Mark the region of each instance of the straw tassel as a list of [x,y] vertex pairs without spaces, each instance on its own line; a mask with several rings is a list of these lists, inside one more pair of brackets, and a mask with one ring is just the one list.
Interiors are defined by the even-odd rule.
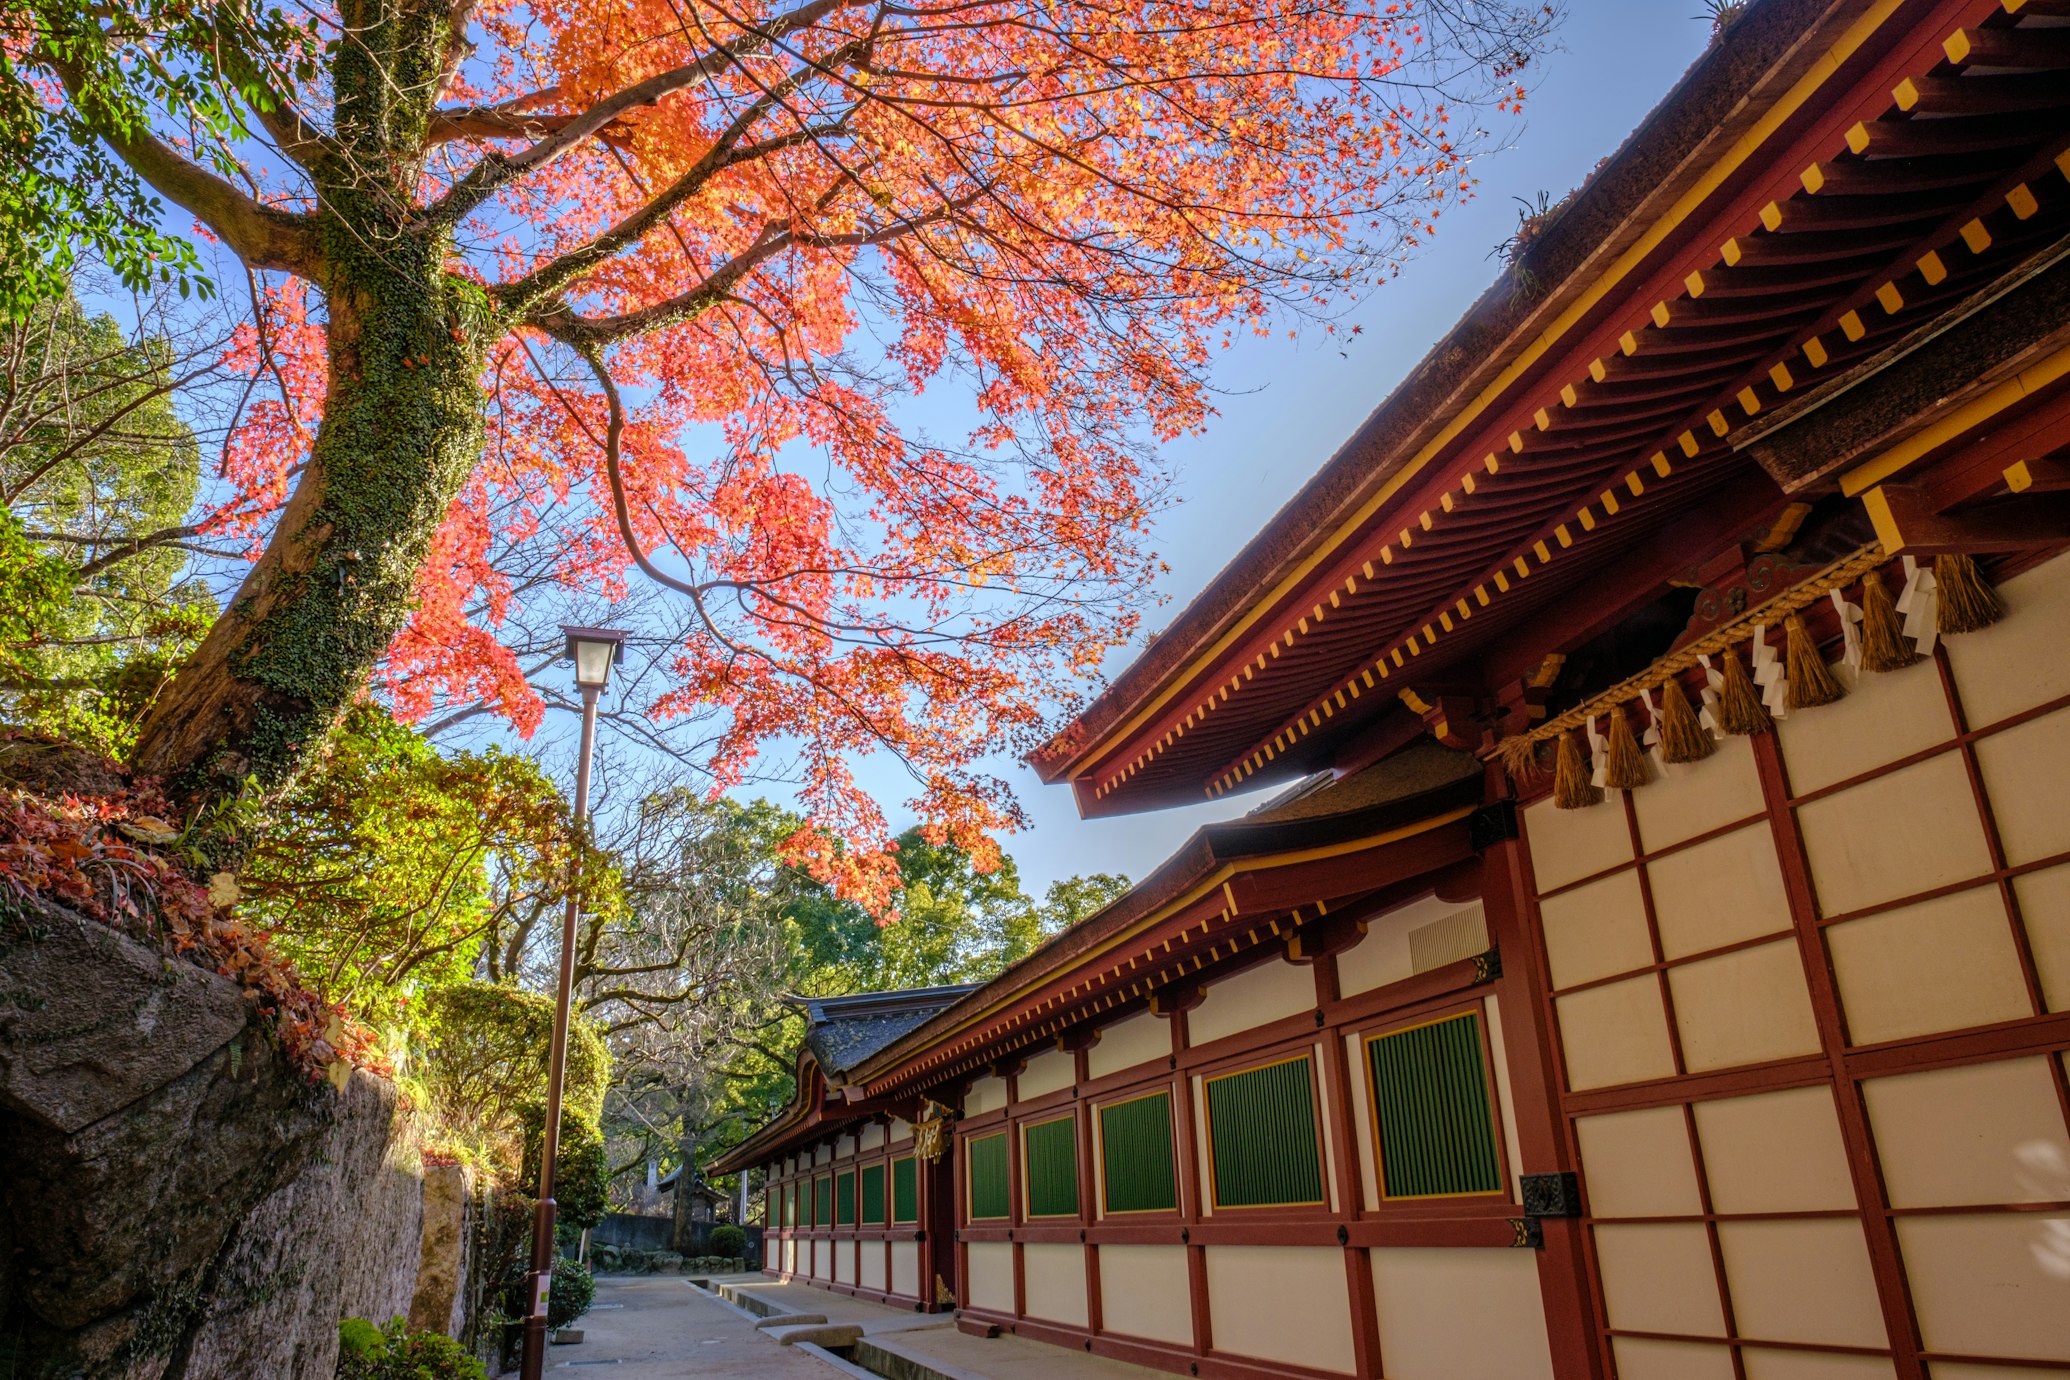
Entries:
[[1764,733],[1773,727],[1773,719],[1761,699],[1736,651],[1727,646],[1718,653],[1723,665],[1724,685],[1721,692],[1718,716],[1720,725],[1726,733],[1743,736]]
[[1602,800],[1602,792],[1591,783],[1592,772],[1588,755],[1577,731],[1572,730],[1559,736],[1554,789],[1554,805],[1561,809],[1575,809],[1595,805]]
[[1787,703],[1790,710],[1827,705],[1843,697],[1846,690],[1834,676],[1812,638],[1801,614],[1791,613],[1785,620],[1786,648]]
[[1662,760],[1670,764],[1692,763],[1708,757],[1715,752],[1715,741],[1703,728],[1678,679],[1670,678],[1661,687],[1660,731]]
[[1864,576],[1862,594],[1862,668],[1869,672],[1887,672],[1915,664],[1923,658],[1903,632],[1902,624],[1893,599],[1879,571],[1871,570]]
[[1623,706],[1611,709],[1604,784],[1612,789],[1631,790],[1644,785],[1650,780],[1645,754],[1640,747]]
[[1995,624],[2004,616],[2003,607],[1991,585],[1985,580],[1974,560],[1967,555],[1947,554],[1934,557],[1934,575],[1938,590],[1938,630],[1944,636],[1974,631]]
[[1543,773],[1538,754],[1538,740],[1528,735],[1520,734],[1505,739],[1499,744],[1498,753],[1504,767],[1513,781],[1522,784],[1535,779]]

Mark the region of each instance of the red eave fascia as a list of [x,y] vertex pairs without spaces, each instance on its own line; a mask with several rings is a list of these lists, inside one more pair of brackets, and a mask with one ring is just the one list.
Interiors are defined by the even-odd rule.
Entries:
[[[1761,0],[1700,61],[1534,246],[1528,267],[1553,290],[1523,304],[1506,280],[1490,290],[1339,452],[1115,683],[1029,761],[1044,781],[1071,780],[1087,817],[1205,798],[1206,781],[1147,783],[1138,791],[1095,786],[1100,776],[1183,733],[1197,702],[1278,646],[1285,623],[1329,596],[1360,565],[1363,549],[1438,503],[1457,465],[1435,466],[1387,491],[1413,459],[1442,443],[1464,454],[1519,428],[1589,359],[1615,352],[1618,336],[1716,254],[1721,225],[1753,220],[1777,175],[1794,177],[1804,148],[1858,119],[1855,96],[1887,100],[1886,65],[1921,44],[1936,45],[1947,24],[1989,7],[1946,0]],[[1739,142],[1806,73],[1819,77],[1818,97],[1763,134],[1758,156],[1747,156],[1622,273],[1617,285],[1591,302],[1587,293]],[[1469,409],[1475,418],[1466,430],[1444,434]],[[1834,59],[1835,40],[1853,45]]]

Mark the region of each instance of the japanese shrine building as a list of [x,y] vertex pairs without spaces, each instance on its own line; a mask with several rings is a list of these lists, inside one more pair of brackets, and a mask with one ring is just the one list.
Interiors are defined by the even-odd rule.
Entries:
[[1205,828],[1117,902],[980,988],[857,997],[814,1014],[816,1030],[870,1017],[869,1031],[807,1039],[795,1105],[713,1167],[767,1175],[770,1271],[1185,1375],[1413,1380],[2018,1380],[2070,1367],[2070,381],[2070,0],[1758,0],[1321,471],[1035,764],[1093,819],[1282,784],[1268,805]]

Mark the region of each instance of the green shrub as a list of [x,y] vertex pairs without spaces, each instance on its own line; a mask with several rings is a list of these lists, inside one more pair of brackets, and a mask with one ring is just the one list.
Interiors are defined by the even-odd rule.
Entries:
[[590,1270],[579,1262],[567,1258],[555,1262],[548,1302],[548,1326],[557,1329],[569,1325],[589,1310],[595,1298],[595,1282]]
[[[556,1159],[554,1193],[557,1224],[579,1236],[579,1230],[597,1226],[609,1211],[608,1193],[610,1170],[602,1134],[595,1119],[584,1116],[572,1107],[564,1110]],[[524,1115],[524,1141],[519,1183],[526,1194],[536,1194],[543,1138],[544,1110],[532,1107]]]
[[716,1226],[709,1235],[708,1248],[712,1255],[730,1258],[742,1257],[746,1254],[747,1240],[746,1232],[739,1226],[730,1223]]
[[365,1319],[346,1319],[339,1324],[341,1345],[336,1375],[339,1380],[486,1380],[482,1363],[467,1354],[455,1340],[435,1332],[409,1333],[405,1319],[398,1317],[379,1329]]

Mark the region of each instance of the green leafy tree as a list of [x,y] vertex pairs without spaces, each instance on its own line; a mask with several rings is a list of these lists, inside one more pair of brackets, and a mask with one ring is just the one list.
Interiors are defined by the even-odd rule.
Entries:
[[69,291],[10,320],[0,313],[0,363],[9,378],[0,400],[0,698],[10,719],[119,756],[127,750],[143,714],[216,617],[215,602],[189,568],[198,528],[187,523],[199,486],[200,451],[195,434],[173,406],[182,389],[213,373],[214,343],[205,331],[125,330],[108,314],[88,315]]
[[[470,978],[499,928],[560,908],[569,881],[576,834],[567,803],[533,760],[495,749],[443,755],[376,705],[362,704],[351,711],[312,772],[307,773],[253,841],[241,880],[246,912],[274,929],[277,942],[316,991],[374,1021],[408,1025],[412,997]],[[603,854],[584,849],[585,900],[600,915],[614,915],[618,905],[615,871]]]

